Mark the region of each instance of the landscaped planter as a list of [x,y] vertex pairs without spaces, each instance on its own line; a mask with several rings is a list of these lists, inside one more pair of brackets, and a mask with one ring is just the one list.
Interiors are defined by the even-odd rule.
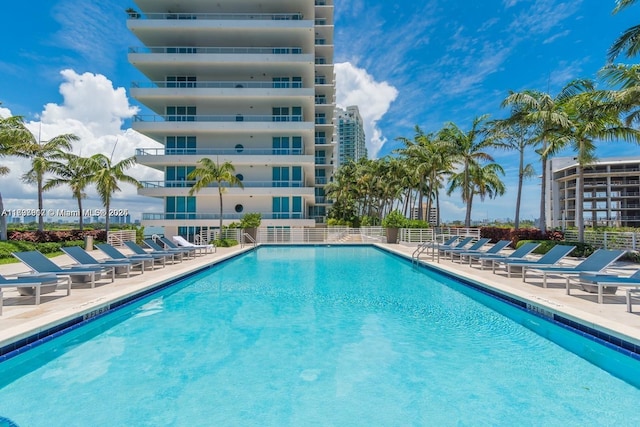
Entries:
[[387,243],[394,244],[398,242],[398,240],[399,228],[386,228],[386,231]]

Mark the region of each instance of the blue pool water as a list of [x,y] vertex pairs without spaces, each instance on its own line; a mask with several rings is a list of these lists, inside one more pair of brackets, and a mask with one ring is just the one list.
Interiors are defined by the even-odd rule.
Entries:
[[[640,390],[522,326],[528,322],[547,335],[562,336],[567,344],[616,363],[622,372],[640,372],[637,362],[519,310],[374,248],[348,247],[295,247],[291,248],[262,248],[217,266],[0,364],[0,427],[3,418],[21,426],[223,426],[256,425],[285,426],[517,425],[574,426],[597,425],[640,425]],[[478,301],[494,305],[517,323]]]

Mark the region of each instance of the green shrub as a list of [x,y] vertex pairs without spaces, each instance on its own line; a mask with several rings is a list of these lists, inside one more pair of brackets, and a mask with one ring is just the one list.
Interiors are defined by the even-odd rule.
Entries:
[[430,224],[427,222],[429,221],[413,219],[415,220],[407,220],[405,226],[403,227],[408,228],[414,228],[423,229],[430,228]]
[[398,210],[394,210],[387,215],[382,221],[382,226],[385,228],[401,228],[405,227],[409,220]]
[[227,238],[223,239],[219,239],[214,241],[215,245],[218,247],[230,247],[238,245],[238,241],[234,239],[230,239]]
[[261,225],[261,213],[255,212],[253,213],[248,213],[244,214],[240,221],[240,228],[244,229],[257,228]]
[[560,244],[568,246],[576,246],[576,248],[568,255],[574,257],[587,257],[593,253],[595,249],[592,245],[584,243],[572,242],[561,242],[550,240],[522,240],[517,243],[516,248],[518,248],[525,243],[530,242],[537,242],[541,244],[532,252],[538,254],[545,254],[552,248],[556,245]]
[[586,243],[574,242],[564,242],[565,245],[577,246],[568,256],[581,257],[586,257],[590,256],[594,251],[595,253],[595,248],[591,245]]

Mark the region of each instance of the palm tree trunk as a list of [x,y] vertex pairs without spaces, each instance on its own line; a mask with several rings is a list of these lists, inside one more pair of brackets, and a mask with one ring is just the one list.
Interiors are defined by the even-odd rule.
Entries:
[[540,212],[539,215],[539,227],[543,234],[546,230],[546,202],[545,198],[546,192],[547,163],[547,158],[543,155],[541,158],[542,173],[541,184]]
[[106,205],[105,203],[105,208],[106,212],[105,213],[105,230],[107,234],[107,238],[108,236],[109,228],[110,224],[109,217],[109,213],[108,215],[110,208],[110,201],[107,201]]
[[223,216],[223,203],[222,190],[221,183],[218,183],[219,195],[220,214],[219,225],[219,229],[220,237],[218,238],[222,239]]
[[584,180],[584,169],[579,163],[577,167],[578,175],[578,182],[576,188],[576,193],[575,218],[574,222],[578,232],[578,242],[582,243],[584,240],[583,207],[584,199],[583,191],[584,187],[583,178]]
[[519,168],[518,185],[517,194],[515,216],[514,223],[514,227],[517,231],[519,228],[519,218],[521,202],[522,191],[524,176],[524,152],[521,148],[520,153],[519,160]]
[[436,187],[435,193],[436,201],[436,227],[440,227],[440,204],[439,191]]
[[7,234],[7,219],[6,215],[3,214],[4,210],[3,202],[1,192],[0,195],[0,241],[6,241],[8,237]]
[[79,220],[79,230],[82,231],[83,231],[83,214],[81,197],[80,195],[79,197],[77,197],[78,204]]
[[469,197],[469,199],[467,203],[465,221],[465,227],[470,227],[471,225],[471,214],[473,197],[473,193],[471,193]]
[[37,179],[38,202],[38,230],[43,232],[44,228],[44,224],[43,205],[43,178],[39,176]]

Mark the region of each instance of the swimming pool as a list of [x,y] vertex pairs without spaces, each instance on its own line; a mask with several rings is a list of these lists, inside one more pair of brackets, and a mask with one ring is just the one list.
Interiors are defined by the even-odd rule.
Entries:
[[[264,247],[214,267],[0,364],[0,415],[21,426],[120,425],[484,425],[638,425],[640,390],[530,330],[532,323],[545,334],[563,337],[569,347],[581,348],[622,365],[623,371],[639,373],[639,362],[486,295],[378,249],[369,247]],[[511,320],[479,301],[519,320]]]

